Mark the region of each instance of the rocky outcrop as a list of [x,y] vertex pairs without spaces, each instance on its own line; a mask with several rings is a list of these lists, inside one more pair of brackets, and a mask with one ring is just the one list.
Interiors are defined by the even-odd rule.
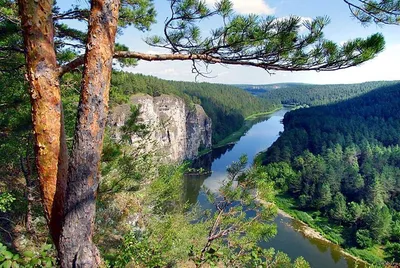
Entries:
[[[120,105],[112,109],[109,119],[109,125],[114,128],[113,135],[115,139],[121,139],[122,132],[121,128],[126,122],[131,115],[131,105],[139,106],[140,114],[137,121],[146,125],[150,133],[146,139],[146,151],[155,150],[160,153],[163,158],[174,161],[181,161],[185,159],[192,159],[197,156],[199,150],[205,149],[211,147],[211,137],[212,133],[211,126],[211,120],[206,114],[200,105],[194,105],[190,107],[180,98],[176,96],[164,95],[154,97],[147,95],[134,95],[127,104]],[[134,133],[130,138],[133,146],[145,139]]]

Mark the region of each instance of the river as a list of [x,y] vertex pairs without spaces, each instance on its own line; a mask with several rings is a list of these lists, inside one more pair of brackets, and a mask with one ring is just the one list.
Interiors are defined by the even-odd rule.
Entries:
[[[212,152],[200,158],[195,164],[196,169],[201,167],[212,170],[212,175],[196,176],[187,176],[185,180],[185,196],[187,201],[191,204],[199,203],[204,208],[210,208],[213,206],[208,201],[201,187],[205,187],[214,192],[218,190],[222,182],[227,177],[226,167],[234,161],[237,161],[242,154],[247,154],[250,166],[257,153],[267,149],[279,136],[279,132],[283,131],[282,121],[284,114],[289,110],[284,108],[272,114],[260,122],[253,125],[246,134],[242,136],[236,144],[213,150]],[[310,263],[311,267],[337,268],[340,267],[356,267],[354,259],[342,253],[340,247],[331,243],[318,239],[305,236],[301,231],[303,225],[297,220],[279,214],[274,221],[277,226],[277,235],[272,239],[265,243],[261,243],[262,247],[268,248],[272,247],[287,254],[293,259],[302,256]]]

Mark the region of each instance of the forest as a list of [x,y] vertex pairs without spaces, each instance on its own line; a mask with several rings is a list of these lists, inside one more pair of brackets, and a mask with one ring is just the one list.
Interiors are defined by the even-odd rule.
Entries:
[[274,176],[277,187],[282,194],[282,201],[292,200],[294,203],[289,206],[297,211],[300,218],[325,233],[330,239],[371,262],[380,263],[384,260],[398,262],[400,258],[400,130],[400,83],[390,83],[391,85],[382,86],[357,97],[336,103],[295,110],[286,114],[283,121],[285,130],[274,144],[263,154],[258,159]]
[[373,82],[368,82],[353,84],[343,84],[323,85],[294,83],[286,83],[266,85],[238,85],[242,88],[252,94],[271,101],[281,103],[284,105],[306,105],[311,106],[329,104],[345,100],[356,97],[378,88],[391,85],[398,83],[397,81],[371,81]]

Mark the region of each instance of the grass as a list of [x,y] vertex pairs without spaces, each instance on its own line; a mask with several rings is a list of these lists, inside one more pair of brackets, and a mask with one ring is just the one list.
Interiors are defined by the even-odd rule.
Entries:
[[296,219],[302,221],[312,228],[319,232],[322,236],[330,241],[343,247],[344,250],[352,255],[357,257],[369,263],[380,265],[384,262],[386,257],[385,250],[383,246],[376,245],[370,248],[365,249],[361,249],[353,247],[345,247],[346,241],[345,232],[346,234],[346,229],[342,226],[329,222],[328,218],[323,216],[319,211],[310,211],[306,212],[298,209],[295,199],[286,194],[278,194],[275,201],[278,207]]
[[370,263],[381,265],[384,263],[385,254],[383,249],[377,245],[374,245],[376,246],[366,249],[359,249],[354,247],[350,248],[347,248],[346,251],[353,255],[358,257]]

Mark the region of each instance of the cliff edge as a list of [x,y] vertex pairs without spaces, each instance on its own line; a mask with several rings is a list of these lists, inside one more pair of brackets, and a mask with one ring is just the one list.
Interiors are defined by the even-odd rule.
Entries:
[[212,126],[211,120],[200,105],[195,104],[191,107],[182,99],[176,96],[168,95],[163,95],[155,97],[148,95],[133,95],[128,103],[116,106],[111,111],[108,122],[111,127],[114,128],[112,136],[116,139],[121,139],[122,135],[122,128],[132,114],[131,109],[131,105],[139,106],[139,115],[136,122],[146,125],[150,133],[145,137],[134,133],[130,136],[130,140],[133,146],[146,139],[146,146],[145,151],[155,150],[164,159],[179,162],[186,159],[194,159],[200,150],[211,148]]

